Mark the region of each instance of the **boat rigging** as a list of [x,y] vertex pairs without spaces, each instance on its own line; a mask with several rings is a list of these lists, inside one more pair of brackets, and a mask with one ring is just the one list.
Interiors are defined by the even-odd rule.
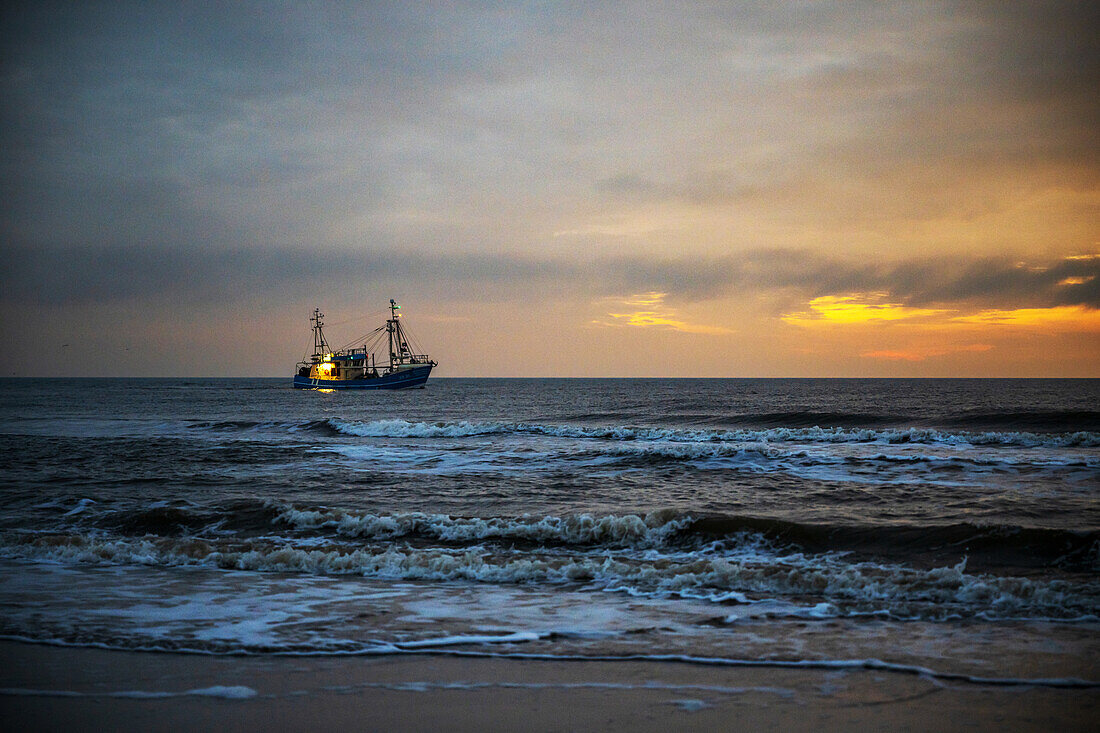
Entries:
[[[334,350],[330,348],[324,333],[324,314],[316,307],[310,319],[313,332],[313,354],[299,363],[293,382],[295,388],[316,389],[398,389],[423,386],[437,362],[409,344],[411,340],[401,321],[400,307],[393,298],[389,300],[390,316],[384,324],[354,342],[364,344],[358,348],[350,346]],[[388,358],[379,367],[377,355],[384,339]]]

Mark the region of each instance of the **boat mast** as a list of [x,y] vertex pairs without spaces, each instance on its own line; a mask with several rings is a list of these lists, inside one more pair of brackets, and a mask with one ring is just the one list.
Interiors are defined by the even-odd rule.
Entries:
[[400,338],[397,313],[395,312],[400,308],[392,297],[390,301],[391,317],[387,322],[387,328],[389,347],[390,364],[389,368],[391,372],[394,370],[396,353],[395,352],[395,336],[399,344]]
[[329,347],[323,333],[323,320],[324,314],[316,307],[310,319],[313,325],[314,341],[314,361],[321,361],[329,351]]

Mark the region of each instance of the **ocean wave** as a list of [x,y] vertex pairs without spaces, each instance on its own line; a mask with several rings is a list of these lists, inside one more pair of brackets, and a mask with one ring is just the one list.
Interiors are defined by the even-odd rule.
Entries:
[[689,516],[667,510],[652,512],[644,516],[634,514],[597,516],[582,514],[562,517],[554,516],[538,516],[470,518],[416,512],[382,515],[325,508],[303,509],[272,503],[279,510],[274,519],[298,529],[327,529],[339,536],[386,540],[415,537],[458,543],[480,542],[486,540],[517,540],[545,545],[552,544],[647,548],[664,547],[694,520]]
[[905,422],[906,418],[902,416],[873,413],[814,411],[807,410],[758,413],[741,413],[725,416],[726,423],[755,425],[770,427],[815,427],[819,426],[840,427],[859,427],[880,426]]
[[312,432],[333,435],[340,435],[340,430],[333,425],[334,421],[330,419],[319,419],[300,422],[245,420],[191,421],[185,424],[189,430],[222,433],[271,430],[295,432]]
[[668,508],[643,513],[492,516],[456,516],[442,513],[412,512],[384,513],[317,505],[304,505],[269,499],[244,499],[208,504],[158,501],[132,507],[82,498],[73,505],[50,503],[52,521],[22,528],[29,534],[97,534],[102,536],[244,540],[255,537],[282,538],[289,542],[316,541],[379,543],[405,542],[442,544],[451,547],[491,546],[530,549],[574,548],[589,551],[655,551],[666,554],[712,550],[716,547],[745,554],[756,551],[828,553],[857,552],[866,557],[908,561],[969,556],[973,562],[992,567],[1057,567],[1070,570],[1100,570],[1100,531],[961,522],[951,524],[812,522],[780,517],[710,513]]
[[[415,421],[396,419],[365,421],[337,418],[326,418],[297,422],[244,420],[196,421],[185,423],[188,430],[218,433],[270,431],[370,438],[454,439],[498,435],[531,435],[586,440],[624,441],[792,443],[813,443],[832,444],[855,443],[1044,447],[1100,447],[1100,432],[1089,430],[1054,432],[1015,430],[970,431],[920,427],[860,427],[861,423],[821,426],[808,419],[768,427],[711,429],[666,428],[631,425],[585,425],[495,421]],[[963,427],[971,424],[961,419],[954,424]]]
[[491,422],[483,423],[464,421],[430,423],[426,422],[412,422],[400,419],[389,419],[366,422],[359,422],[336,419],[329,419],[326,423],[339,433],[360,437],[442,438],[457,438],[514,432],[518,433],[529,432],[520,424]]
[[785,467],[845,466],[914,467],[972,469],[1002,468],[1008,470],[1043,468],[1069,468],[1100,469],[1100,457],[1088,457],[1077,455],[1038,455],[1017,451],[1010,453],[935,453],[929,452],[893,453],[875,452],[860,455],[808,448],[803,443],[792,446],[775,443],[698,442],[653,442],[612,443],[586,446],[579,457],[637,458],[650,463],[686,461],[720,461],[724,464],[745,464],[769,471],[778,466]]
[[1005,412],[991,413],[974,411],[947,418],[945,423],[959,427],[996,427],[1043,432],[1090,431],[1095,432],[1100,430],[1100,411],[1090,410],[1036,410],[1024,412]]
[[424,438],[457,438],[503,434],[529,434],[566,438],[617,441],[656,441],[698,443],[716,442],[783,443],[837,443],[926,444],[1037,447],[1100,447],[1100,433],[1083,431],[1058,434],[1022,432],[956,432],[925,428],[884,429],[829,427],[780,427],[756,430],[744,429],[701,430],[628,426],[583,426],[528,423],[456,421],[452,422],[415,422],[397,419],[362,422],[331,419],[309,424],[308,429],[320,429],[325,425],[338,433],[357,437]]
[[1034,618],[1095,621],[1100,608],[1100,590],[1096,584],[967,573],[965,560],[953,566],[922,569],[893,564],[850,562],[840,557],[796,554],[772,557],[698,554],[679,557],[598,553],[493,552],[479,547],[454,548],[401,546],[367,547],[351,545],[297,546],[289,542],[228,543],[184,538],[101,538],[77,535],[3,539],[0,553],[10,559],[166,567],[199,566],[244,571],[352,575],[391,580],[452,581],[505,584],[577,584],[630,594],[675,596],[728,603],[739,594],[796,599],[812,608],[814,617],[875,613],[902,618]]
[[482,518],[420,513],[374,514],[331,508],[298,509],[290,505],[268,502],[276,520],[298,529],[325,529],[335,536],[375,540],[422,538],[455,543],[520,541],[544,546],[583,546],[644,549],[699,549],[720,541],[730,546],[759,548],[763,542],[769,547],[821,553],[860,550],[868,554],[913,555],[948,551],[978,555],[1014,565],[1045,564],[1096,567],[1100,556],[1100,532],[961,523],[947,525],[815,524],[768,517],[704,515],[667,509],[646,514],[495,517]]
[[235,433],[265,434],[270,432],[334,437],[452,439],[498,435],[529,435],[584,440],[626,441],[799,443],[843,444],[850,443],[906,444],[1081,448],[1100,448],[1100,434],[1092,418],[1064,423],[1065,430],[1056,430],[1057,422],[1040,416],[1030,423],[1017,418],[997,422],[992,416],[962,417],[945,422],[950,427],[889,427],[888,421],[869,419],[836,420],[819,413],[777,413],[746,423],[760,427],[709,428],[664,427],[624,424],[592,425],[588,424],[461,420],[441,421],[415,421],[402,419],[360,420],[338,418],[286,421],[236,419],[175,421],[109,419],[79,420],[69,424],[34,418],[11,425],[8,435],[71,434],[87,437],[130,437],[210,434],[222,438]]

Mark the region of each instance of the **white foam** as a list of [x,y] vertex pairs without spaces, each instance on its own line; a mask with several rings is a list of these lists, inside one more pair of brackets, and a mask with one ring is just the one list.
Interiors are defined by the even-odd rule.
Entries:
[[69,690],[17,688],[0,688],[0,695],[11,696],[31,696],[77,698],[82,697],[101,698],[146,699],[159,699],[192,696],[239,700],[249,699],[258,696],[257,691],[247,686],[219,686],[210,687],[179,692],[130,690],[103,692],[81,692]]
[[81,498],[74,508],[64,513],[66,517],[75,515],[80,513],[87,509],[88,507],[97,503],[95,500],[88,498]]
[[248,699],[257,696],[258,693],[252,688],[245,686],[212,686],[212,687],[190,690],[182,694],[191,696],[214,697],[225,699]]
[[414,535],[447,541],[462,542],[491,539],[527,540],[543,543],[593,544],[640,547],[659,547],[667,544],[669,538],[682,530],[693,521],[692,517],[675,515],[666,511],[651,512],[643,517],[634,514],[597,516],[583,514],[564,517],[526,515],[515,518],[466,518],[416,512],[386,515],[362,514],[336,509],[299,510],[284,504],[270,503],[279,510],[277,520],[300,529],[326,528],[336,530],[341,536],[371,539],[389,539]]
[[927,428],[876,429],[811,427],[807,428],[732,429],[720,430],[667,429],[630,426],[587,426],[526,423],[454,421],[430,423],[391,419],[366,422],[331,419],[330,423],[338,432],[361,437],[456,438],[509,433],[522,434],[539,434],[553,437],[624,441],[721,442],[748,442],[871,443],[888,444],[911,443],[924,444],[971,445],[1100,447],[1100,433],[1081,431],[1070,433],[1046,434],[1010,431],[956,432]]
[[500,584],[530,583],[581,584],[642,595],[677,595],[688,598],[734,598],[730,593],[748,594],[760,598],[812,598],[806,614],[814,618],[884,611],[901,618],[985,615],[989,618],[1091,618],[1100,604],[1100,588],[1090,584],[965,573],[965,564],[926,570],[897,565],[848,562],[838,556],[762,556],[755,547],[744,557],[686,552],[678,555],[636,556],[610,553],[605,546],[591,552],[490,553],[478,548],[355,547],[299,548],[289,544],[200,553],[188,540],[95,540],[79,537],[70,544],[0,544],[0,552],[6,556],[56,560],[65,562],[173,567],[189,565],[262,572],[294,572],[314,575],[347,574],[394,580],[466,581]]
[[751,693],[763,693],[792,698],[795,693],[792,689],[767,686],[732,686],[680,683],[669,683],[652,680],[636,683],[595,681],[559,682],[467,681],[450,681],[422,680],[392,683],[368,682],[345,686],[339,689],[359,688],[419,692],[426,692],[438,690],[456,690],[473,691],[489,689],[556,690],[591,690],[693,692],[701,692],[728,695],[739,695]]
[[[724,667],[794,668],[837,670],[870,670],[915,675],[927,678],[983,685],[1013,687],[1046,687],[1080,689],[1100,688],[1100,681],[1069,677],[1059,678],[990,677],[938,670],[923,666],[888,662],[875,658],[849,659],[802,659],[788,660],[766,659],[745,659],[726,657],[707,657],[683,654],[659,654],[591,655],[454,650],[445,652],[452,656],[483,658],[504,658],[555,661],[622,662],[662,662]],[[406,653],[434,653],[428,650],[411,650]],[[780,692],[783,688],[760,688]]]
[[710,707],[712,706],[703,700],[695,699],[675,699],[667,701],[667,704],[675,705],[683,710],[690,712],[696,712],[699,710]]
[[410,641],[397,642],[392,645],[399,649],[433,648],[460,645],[483,644],[520,643],[536,641],[549,635],[532,632],[515,632],[501,635],[460,635]]
[[359,437],[454,438],[509,432],[515,431],[514,426],[506,423],[475,423],[467,421],[431,423],[421,422],[413,422],[397,419],[379,420],[365,423],[335,419],[330,419],[329,424],[339,432]]

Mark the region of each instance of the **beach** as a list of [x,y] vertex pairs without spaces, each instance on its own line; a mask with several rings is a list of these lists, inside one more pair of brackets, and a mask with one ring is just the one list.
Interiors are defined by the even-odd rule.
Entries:
[[637,661],[587,662],[463,658],[437,654],[394,657],[222,657],[68,649],[0,642],[3,718],[17,730],[172,730],[522,730],[543,731],[596,730],[892,730],[896,731],[1013,730],[1096,730],[1098,691],[1024,686],[1007,691],[999,686],[945,683],[915,675],[866,670],[730,668]]

